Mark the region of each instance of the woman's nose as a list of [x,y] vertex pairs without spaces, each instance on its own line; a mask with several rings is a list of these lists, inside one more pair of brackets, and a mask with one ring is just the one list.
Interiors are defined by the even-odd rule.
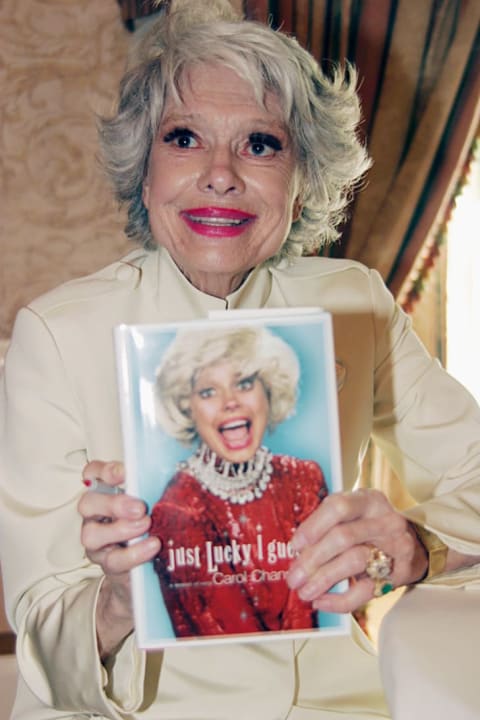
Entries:
[[239,173],[238,166],[239,160],[229,148],[215,148],[208,156],[205,167],[199,178],[198,184],[201,191],[213,192],[219,195],[234,194],[243,192],[245,188],[244,182]]
[[237,407],[239,404],[237,393],[233,389],[225,392],[224,397],[224,405],[225,409],[229,409],[230,410]]

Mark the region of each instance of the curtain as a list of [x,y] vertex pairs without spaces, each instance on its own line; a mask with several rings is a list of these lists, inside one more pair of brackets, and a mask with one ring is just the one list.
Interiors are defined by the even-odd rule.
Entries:
[[441,222],[461,172],[479,122],[480,112],[479,22],[480,4],[473,0],[341,0],[248,0],[244,5],[248,15],[293,33],[327,69],[331,60],[341,62],[347,59],[358,67],[360,82],[359,91],[363,109],[362,132],[374,161],[365,189],[358,195],[341,241],[329,250],[331,255],[356,259],[378,269],[393,291],[398,294],[423,246],[429,241]]

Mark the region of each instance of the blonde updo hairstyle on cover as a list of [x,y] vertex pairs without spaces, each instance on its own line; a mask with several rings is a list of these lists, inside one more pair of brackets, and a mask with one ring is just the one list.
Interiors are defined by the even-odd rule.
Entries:
[[182,79],[189,68],[204,63],[219,63],[235,71],[242,78],[250,81],[259,103],[263,105],[266,91],[275,93],[280,100],[295,151],[300,180],[301,213],[293,223],[288,237],[281,250],[270,262],[314,251],[338,237],[338,226],[344,218],[346,208],[354,188],[370,164],[365,148],[356,135],[360,118],[359,101],[355,90],[356,74],[351,66],[333,66],[329,75],[324,74],[315,59],[293,38],[262,23],[241,19],[227,0],[174,0],[161,3],[159,17],[139,35],[128,69],[121,83],[118,109],[112,117],[99,120],[99,133],[105,169],[112,183],[119,203],[127,207],[126,235],[152,249],[157,246],[151,234],[147,212],[142,199],[142,189],[148,166],[151,149],[161,122],[167,96],[181,102]]
[[190,405],[192,392],[199,372],[204,369],[228,361],[242,379],[255,374],[262,384],[269,402],[269,430],[291,415],[295,408],[300,371],[297,356],[291,347],[281,338],[263,327],[244,326],[213,329],[188,329],[179,331],[167,349],[157,370],[155,387],[157,418],[160,425],[167,434],[188,445],[199,439],[191,416]]

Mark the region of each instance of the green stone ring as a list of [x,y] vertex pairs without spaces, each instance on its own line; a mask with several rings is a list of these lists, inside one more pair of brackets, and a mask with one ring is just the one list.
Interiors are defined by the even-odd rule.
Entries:
[[393,558],[374,546],[370,547],[370,553],[365,570],[367,575],[374,581],[374,597],[380,597],[389,593],[394,589],[394,585],[390,576],[393,568]]
[[386,582],[381,586],[380,591],[380,595],[385,595],[392,591],[394,588],[393,584],[390,582]]

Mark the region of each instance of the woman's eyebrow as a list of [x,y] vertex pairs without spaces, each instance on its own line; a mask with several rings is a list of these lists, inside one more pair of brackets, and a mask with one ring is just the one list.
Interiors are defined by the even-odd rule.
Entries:
[[[280,133],[289,136],[288,128],[284,121],[276,118],[255,117],[246,119],[242,124],[249,135],[256,131],[264,129],[270,133]],[[164,116],[161,122],[161,126],[168,124],[178,124],[184,126],[193,123],[205,121],[205,117],[200,113],[185,113],[172,111]]]
[[253,370],[255,371],[247,372],[249,373],[240,371],[236,373],[235,378],[237,381],[240,380],[245,380],[254,378],[258,375],[259,371],[257,370]]

